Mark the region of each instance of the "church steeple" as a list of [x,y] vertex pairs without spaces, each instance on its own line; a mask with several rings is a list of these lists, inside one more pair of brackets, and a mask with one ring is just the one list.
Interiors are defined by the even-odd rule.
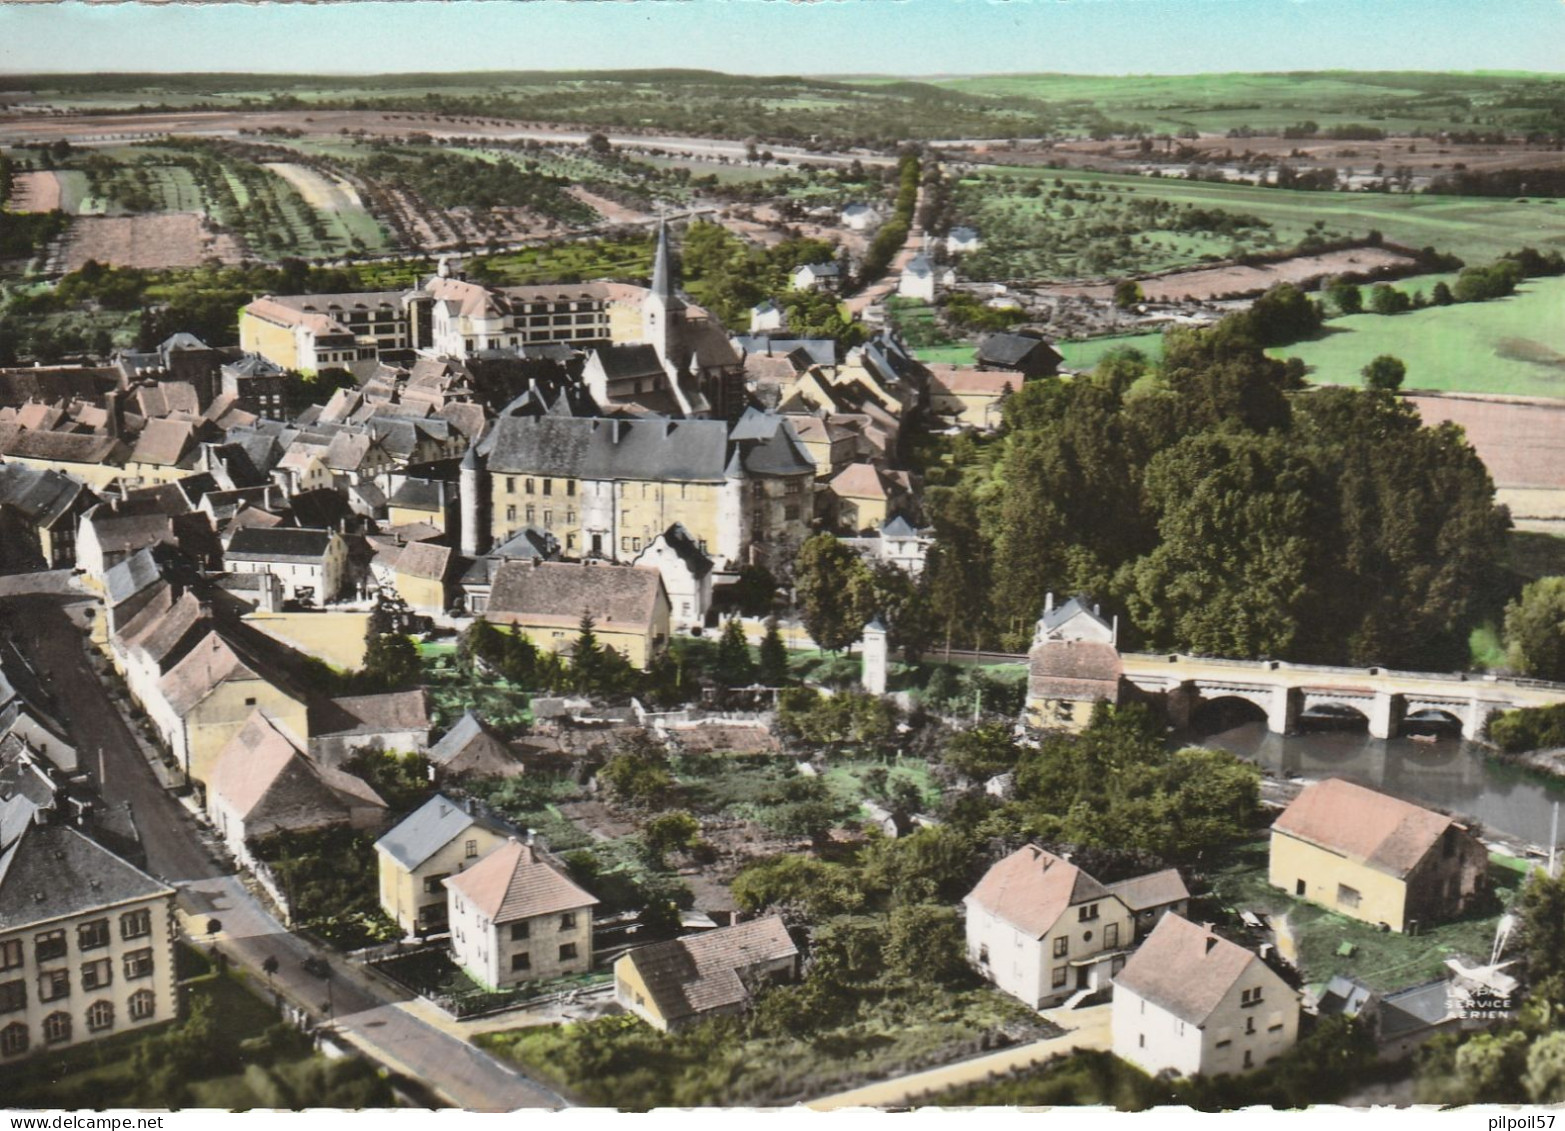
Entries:
[[678,381],[677,372],[682,362],[678,354],[679,326],[683,304],[676,294],[677,281],[670,247],[666,220],[660,218],[650,289],[642,304],[642,341],[655,347],[671,382]]
[[651,293],[670,306],[674,295],[674,274],[671,254],[669,249],[666,219],[660,219],[651,282]]

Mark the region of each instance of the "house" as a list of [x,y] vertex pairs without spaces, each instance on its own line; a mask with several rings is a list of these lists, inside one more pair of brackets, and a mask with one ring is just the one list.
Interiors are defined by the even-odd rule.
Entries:
[[[288,375],[284,367],[256,353],[246,353],[235,361],[223,364],[220,369],[219,382],[220,392],[229,399],[229,403],[248,412],[282,419],[285,415],[288,386]],[[297,348],[291,347],[281,354],[291,359],[288,363],[291,367],[298,358]],[[243,338],[245,316],[241,315],[241,334]]]
[[1298,1038],[1299,995],[1257,955],[1177,915],[1166,915],[1116,976],[1111,1016],[1112,1048],[1115,1055],[1154,1075],[1166,1072],[1183,1077],[1236,1074],[1261,1067],[1289,1050]]
[[1109,884],[1106,889],[1120,899],[1134,916],[1135,937],[1139,939],[1146,936],[1166,914],[1186,915],[1189,905],[1190,893],[1177,869],[1169,868],[1161,871]]
[[838,526],[847,531],[857,532],[883,526],[906,494],[894,478],[871,462],[851,463],[829,481],[830,504],[836,515]]
[[512,839],[470,867],[444,880],[449,899],[449,917],[454,958],[476,982],[495,989],[587,971],[593,966],[593,908],[600,902],[544,859],[532,845]]
[[84,484],[61,472],[31,468],[21,464],[0,463],[0,567],[8,570],[42,565],[50,570],[75,566],[76,531],[79,520],[98,501],[93,492]]
[[614,963],[616,1001],[620,1006],[663,1032],[715,1015],[741,1013],[748,1008],[757,989],[771,983],[796,980],[801,957],[781,918],[773,916],[631,950]]
[[597,563],[533,562],[503,561],[496,571],[484,618],[494,623],[513,626],[527,633],[539,647],[554,651],[568,650],[575,644],[583,617],[590,614],[599,643],[623,653],[632,665],[642,669],[666,646],[670,631],[670,603],[660,575],[655,569]]
[[282,584],[286,598],[303,602],[325,604],[340,597],[347,580],[348,555],[346,541],[335,531],[275,527],[239,529],[229,538],[224,555],[224,566],[230,573],[263,572],[274,574]]
[[879,214],[875,207],[859,202],[849,204],[843,208],[840,215],[841,223],[850,230],[857,232],[867,231],[879,222]]
[[21,823],[16,828],[0,821],[10,842],[0,844],[0,1066],[39,1052],[63,1048],[172,1021],[179,1013],[174,956],[174,888],[151,877],[68,825]]
[[1135,932],[1132,914],[1121,900],[1078,866],[1037,846],[1027,845],[994,864],[965,899],[967,956],[985,978],[1034,1009],[1058,1005],[1074,995],[1105,989],[1124,963]]
[[1036,625],[1029,657],[1029,684],[1024,718],[1030,726],[1078,732],[1089,723],[1095,706],[1100,700],[1117,706],[1123,693],[1123,666],[1117,647],[1117,618],[1111,622],[1102,617],[1099,607],[1079,596],[1056,608],[1052,592],[1047,595],[1044,612]]
[[323,765],[340,766],[360,750],[368,749],[406,753],[422,753],[428,750],[431,730],[428,694],[422,687],[404,691],[340,697],[314,703],[310,719],[310,754]]
[[308,756],[298,738],[257,710],[218,756],[207,785],[206,808],[214,826],[236,858],[251,864],[249,843],[279,832],[305,832],[343,825],[359,829],[380,827],[386,815],[386,804],[371,787],[353,775],[318,765]]
[[633,404],[671,416],[688,416],[706,412],[709,407],[704,400],[672,379],[657,349],[651,344],[639,343],[598,347],[590,353],[583,369],[582,380],[596,402],[603,406]]
[[897,295],[932,304],[935,300],[937,279],[935,266],[924,254],[920,253],[913,257],[903,269],[898,280]]
[[1020,386],[1022,379],[1014,372],[985,370],[970,366],[938,363],[927,365],[930,372],[929,394],[931,410],[955,423],[986,431],[996,429],[1003,421],[1004,400]]
[[39,470],[52,470],[70,475],[99,491],[121,476],[129,447],[115,436],[29,429],[13,424],[0,423],[0,462],[20,464]]
[[790,274],[790,283],[795,290],[812,290],[817,289],[836,290],[840,284],[841,272],[838,264],[834,262],[823,262],[796,266]]
[[381,908],[411,936],[444,931],[448,921],[448,898],[442,881],[473,865],[506,842],[508,828],[471,810],[439,793],[395,825],[375,843]]
[[1272,885],[1353,918],[1409,932],[1459,916],[1481,895],[1487,869],[1487,851],[1465,826],[1446,816],[1338,778],[1309,784],[1272,825],[1269,876]]
[[468,775],[476,777],[508,776],[519,771],[521,766],[503,739],[472,709],[467,709],[463,715],[429,751],[428,758],[432,769],[444,779]]
[[426,542],[413,542],[387,552],[387,567],[393,588],[411,610],[433,616],[443,615],[450,606],[457,553],[450,547]]
[[785,323],[785,314],[781,307],[771,299],[766,299],[751,308],[749,327],[751,334],[783,330]]
[[712,579],[714,563],[684,527],[677,523],[653,540],[632,563],[636,567],[656,569],[662,578],[671,611],[671,627],[684,632],[703,625],[712,602]]
[[407,477],[401,482],[386,500],[386,524],[395,528],[417,522],[425,522],[448,534],[455,533],[457,513],[457,496],[456,485],[442,481]]
[[1019,373],[1024,379],[1056,374],[1063,358],[1039,333],[1023,331],[1004,331],[988,335],[980,343],[977,354],[978,368]]
[[59,718],[54,714],[47,685],[13,641],[0,641],[0,736],[17,738],[62,773],[73,774],[79,770],[78,753]]
[[480,616],[486,611],[492,589],[495,573],[503,561],[557,560],[560,556],[560,548],[557,538],[538,527],[526,527],[507,541],[495,547],[487,554],[476,558],[463,573],[459,582],[464,606],[471,615]]
[[982,242],[976,229],[965,226],[957,226],[950,229],[945,240],[946,251],[953,254],[968,252],[977,250],[982,246]]

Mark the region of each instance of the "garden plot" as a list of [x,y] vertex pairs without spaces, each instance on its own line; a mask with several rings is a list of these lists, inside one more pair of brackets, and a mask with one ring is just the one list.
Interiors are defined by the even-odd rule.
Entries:
[[154,215],[80,217],[73,221],[65,240],[62,262],[63,271],[75,271],[90,259],[104,265],[153,269],[198,266],[213,257],[225,263],[238,263],[244,256],[233,236],[212,232],[200,213],[163,213]]
[[6,206],[12,211],[24,213],[42,213],[60,209],[62,196],[61,187],[57,174],[53,172],[33,171],[14,174],[12,182],[12,191]]
[[289,182],[311,207],[321,211],[338,212],[363,210],[362,202],[353,186],[340,177],[330,177],[305,166],[291,163],[277,162],[262,165]]
[[[1321,255],[1299,256],[1254,266],[1237,263],[1179,272],[1141,280],[1141,288],[1146,299],[1155,302],[1207,301],[1227,296],[1257,294],[1281,283],[1305,285],[1329,276],[1351,273],[1371,277],[1383,277],[1413,268],[1417,261],[1402,253],[1385,248],[1361,247]],[[1113,287],[1107,284],[1092,286],[1049,287],[1050,292],[1107,301],[1112,299]]]

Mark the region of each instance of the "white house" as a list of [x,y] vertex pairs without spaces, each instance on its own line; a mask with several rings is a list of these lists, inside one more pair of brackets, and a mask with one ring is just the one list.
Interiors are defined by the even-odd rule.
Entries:
[[346,581],[348,553],[344,538],[334,531],[275,527],[239,529],[231,535],[224,553],[225,569],[235,573],[271,573],[281,582],[286,598],[323,603],[337,599]]
[[981,242],[978,232],[974,228],[963,226],[958,226],[950,229],[945,240],[946,250],[951,253],[962,253],[978,250],[981,246]]
[[791,284],[795,290],[835,289],[840,281],[840,267],[834,262],[803,264],[794,268],[790,275]]
[[1298,1038],[1299,996],[1255,954],[1175,914],[1166,914],[1115,979],[1111,1026],[1113,1053],[1152,1074],[1170,1072],[1179,1076],[1238,1074],[1264,1065],[1290,1049]]
[[445,879],[454,960],[484,986],[498,988],[590,970],[592,963],[592,911],[599,901],[541,858],[531,845],[512,839],[461,873]]
[[1085,995],[1105,988],[1124,963],[1134,936],[1133,916],[1123,902],[1079,867],[1034,845],[1027,845],[993,865],[964,901],[968,958],[985,978],[1035,1009],[1059,1005],[1074,995]]
[[879,220],[879,214],[876,209],[869,205],[862,203],[850,203],[841,210],[841,223],[852,231],[861,232],[866,231],[876,226]]
[[934,303],[937,277],[936,269],[926,256],[921,253],[913,258],[906,266],[899,277],[897,291],[899,296],[917,299],[929,303]]
[[634,566],[656,568],[662,578],[671,608],[671,628],[684,631],[703,625],[712,601],[713,562],[682,524],[676,523],[652,541],[633,561]]
[[1032,646],[1061,641],[1117,644],[1117,617],[1112,621],[1103,618],[1099,606],[1090,602],[1090,598],[1077,596],[1056,608],[1053,592],[1048,592],[1046,597],[1043,615],[1036,623]]
[[771,299],[765,299],[750,310],[750,332],[754,334],[783,329],[785,324],[785,315],[781,307]]

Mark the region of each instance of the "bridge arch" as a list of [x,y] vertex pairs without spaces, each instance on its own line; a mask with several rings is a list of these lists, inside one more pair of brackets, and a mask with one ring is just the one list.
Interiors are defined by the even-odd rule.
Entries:
[[1402,721],[1401,732],[1405,735],[1448,737],[1461,737],[1466,724],[1461,714],[1451,707],[1410,703]]
[[1348,699],[1311,698],[1307,700],[1298,716],[1297,723],[1300,730],[1320,730],[1369,731],[1371,723],[1368,705]]
[[1264,703],[1262,696],[1223,692],[1208,692],[1200,698],[1189,716],[1191,729],[1200,734],[1215,734],[1254,722],[1267,723],[1269,718],[1268,706]]

